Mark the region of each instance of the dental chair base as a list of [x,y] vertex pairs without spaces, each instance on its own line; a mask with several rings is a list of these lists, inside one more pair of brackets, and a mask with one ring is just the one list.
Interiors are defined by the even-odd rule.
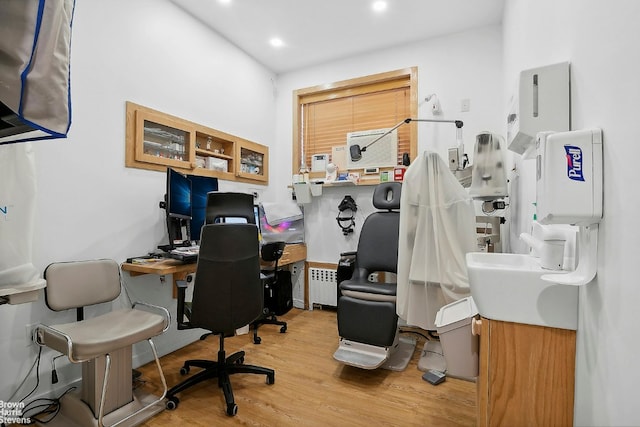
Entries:
[[[334,354],[334,359],[348,365],[366,369],[375,369],[379,367],[392,370],[404,370],[412,356],[416,343],[413,339],[399,338],[398,319],[395,309],[394,297],[362,292],[369,287],[361,284],[344,287],[338,306],[338,326],[340,337],[339,347]],[[385,285],[376,284],[373,288],[378,291],[385,289]],[[360,299],[365,296],[378,299],[370,300]]]
[[[151,405],[157,400],[157,396],[146,393],[139,389],[133,390],[133,400],[129,403],[115,410],[104,416],[104,426],[111,426],[116,425],[126,427],[130,427],[139,425],[165,409],[163,404],[159,404]],[[82,399],[81,392],[69,392],[60,401],[60,411],[55,418],[45,424],[36,422],[36,425],[50,427],[86,427],[91,426],[96,427],[100,425],[92,411]],[[117,421],[123,419],[146,406],[150,406],[147,409],[120,423]]]
[[342,338],[340,340],[339,346],[333,356],[338,361],[344,364],[360,368],[370,370],[380,368],[396,371],[403,371],[406,367],[411,359],[416,345],[416,340],[408,337],[403,337],[399,338],[397,334],[394,343],[388,347],[381,347],[352,341]]

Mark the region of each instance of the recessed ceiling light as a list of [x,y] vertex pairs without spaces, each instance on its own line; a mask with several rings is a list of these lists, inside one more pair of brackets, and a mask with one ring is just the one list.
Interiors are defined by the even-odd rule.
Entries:
[[386,1],[378,0],[380,1],[375,1],[372,5],[372,9],[376,12],[380,12],[378,13],[385,11],[387,8],[387,3]]
[[269,42],[271,45],[272,46],[278,48],[284,46],[284,44],[283,40],[277,37],[274,37],[270,39]]
[[231,4],[232,0],[218,0],[219,3],[224,5],[228,5]]

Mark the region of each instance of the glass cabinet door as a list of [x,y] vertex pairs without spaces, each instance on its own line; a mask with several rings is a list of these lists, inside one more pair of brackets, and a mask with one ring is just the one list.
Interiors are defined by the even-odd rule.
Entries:
[[137,140],[142,143],[136,144],[135,160],[183,168],[190,168],[194,158],[192,141],[194,132],[181,128],[179,123],[174,123],[170,119],[148,112],[136,111],[136,126]]
[[247,141],[242,140],[237,142],[237,152],[236,157],[239,164],[236,170],[236,176],[247,179],[268,182],[268,147]]

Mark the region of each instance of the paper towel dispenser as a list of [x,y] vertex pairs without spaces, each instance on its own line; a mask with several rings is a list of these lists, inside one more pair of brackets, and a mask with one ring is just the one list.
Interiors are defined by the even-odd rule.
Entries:
[[570,130],[570,71],[568,62],[555,64],[523,71],[520,74],[517,88],[511,99],[509,114],[507,118],[507,139],[508,149],[522,155],[525,159],[532,158],[535,153],[535,140],[537,132],[546,131],[552,131],[561,132]]

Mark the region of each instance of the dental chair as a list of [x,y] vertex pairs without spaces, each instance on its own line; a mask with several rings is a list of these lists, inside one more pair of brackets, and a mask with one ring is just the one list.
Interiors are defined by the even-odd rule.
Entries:
[[373,273],[385,272],[385,278],[397,272],[398,239],[399,229],[399,212],[402,184],[398,182],[380,183],[374,190],[373,204],[377,211],[367,217],[362,227],[358,243],[354,270],[350,279],[344,280],[339,284],[340,294],[337,306],[337,320],[340,339],[338,348],[334,354],[335,359],[345,364],[365,369],[375,369],[379,367],[395,370],[404,370],[415,348],[415,340],[399,338],[398,327],[398,317],[396,313],[396,283],[386,283],[374,282],[369,279]]
[[[113,301],[121,294],[120,267],[114,260],[99,260],[53,263],[47,267],[44,274],[47,284],[45,291],[46,304],[51,310],[58,311],[76,309],[78,321],[48,326],[41,324],[36,327],[33,337],[38,345],[48,347],[67,356],[71,362],[82,364],[82,390],[65,394],[60,403],[60,413],[48,424],[66,426],[136,425],[163,410],[162,402],[167,391],[166,383],[152,338],[166,331],[169,327],[170,317],[167,309],[142,303],[135,303],[130,307],[109,311],[104,314],[85,318],[83,308]],[[149,343],[164,390],[161,396],[153,396],[140,389],[132,390],[132,345],[145,340]]]

